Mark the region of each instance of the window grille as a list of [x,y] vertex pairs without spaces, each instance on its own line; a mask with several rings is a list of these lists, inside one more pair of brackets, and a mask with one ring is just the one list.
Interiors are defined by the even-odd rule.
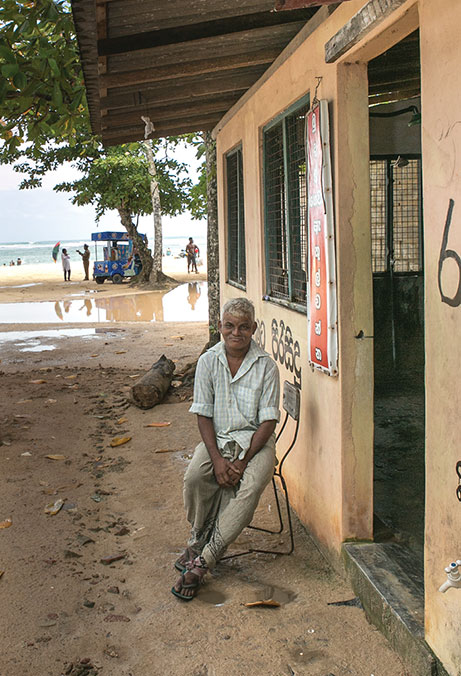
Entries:
[[372,267],[373,273],[388,273],[392,264],[394,273],[413,273],[422,271],[422,246],[421,161],[420,157],[400,156],[400,163],[396,163],[398,157],[374,158],[370,160]]
[[309,104],[304,103],[268,126],[264,132],[264,170],[266,249],[266,278],[267,292],[270,297],[302,304],[306,304],[307,246],[307,229],[306,225],[307,207],[306,158],[304,134],[305,118]]
[[227,200],[227,213],[228,217],[227,221],[228,231],[228,281],[229,281],[245,286],[246,282],[245,230],[244,211],[243,166],[241,147],[226,156]]

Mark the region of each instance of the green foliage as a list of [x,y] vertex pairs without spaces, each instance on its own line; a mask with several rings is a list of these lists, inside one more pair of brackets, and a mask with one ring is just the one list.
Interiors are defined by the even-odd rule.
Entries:
[[[75,164],[83,173],[82,177],[74,181],[58,184],[54,189],[60,192],[73,192],[72,202],[77,205],[94,205],[97,221],[107,210],[116,210],[123,207],[133,215],[152,213],[152,202],[150,192],[150,178],[143,143],[132,143],[105,149],[100,147],[98,157],[79,158]],[[174,215],[181,213],[187,205],[191,182],[187,175],[187,167],[169,156],[165,149],[169,147],[164,140],[154,145],[154,154],[157,150],[156,159],[157,181],[160,194],[161,209],[163,214]]]
[[70,4],[65,0],[3,0],[0,6],[0,69],[2,76],[0,87],[0,133],[2,161],[6,162],[6,157],[15,158],[19,147],[25,140],[39,148],[50,141],[72,141],[78,133],[91,137],[85,92]]
[[193,220],[201,220],[207,217],[207,186],[206,163],[206,146],[203,134],[190,134],[185,136],[186,142],[194,146],[196,150],[196,158],[202,160],[199,170],[199,177],[197,183],[192,186],[189,195],[188,209]]

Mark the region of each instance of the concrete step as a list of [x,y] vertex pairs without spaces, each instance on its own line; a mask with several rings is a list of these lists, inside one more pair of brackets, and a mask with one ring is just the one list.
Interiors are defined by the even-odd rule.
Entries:
[[354,590],[359,598],[370,621],[379,628],[402,659],[413,676],[449,676],[424,640],[424,584],[422,567],[417,557],[403,546],[395,542],[384,543],[344,543],[343,548],[343,556],[347,572]]

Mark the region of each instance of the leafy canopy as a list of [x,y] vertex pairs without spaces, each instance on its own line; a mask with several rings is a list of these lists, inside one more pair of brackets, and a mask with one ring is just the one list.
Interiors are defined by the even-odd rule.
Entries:
[[39,147],[49,141],[57,139],[74,145],[76,133],[84,133],[89,141],[91,136],[84,84],[72,16],[69,3],[64,0],[3,0],[0,6],[0,69],[2,77],[0,81],[0,138],[5,141],[4,150],[13,153],[25,140]]

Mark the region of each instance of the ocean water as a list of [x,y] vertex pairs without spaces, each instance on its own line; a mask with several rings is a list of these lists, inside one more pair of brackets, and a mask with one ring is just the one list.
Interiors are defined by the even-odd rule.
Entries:
[[[0,266],[9,265],[11,261],[17,262],[18,257],[22,260],[22,265],[33,264],[53,263],[52,250],[57,241],[49,241],[26,242],[0,243]],[[78,249],[82,250],[84,242],[89,245],[91,253],[91,259],[95,260],[94,247],[94,243],[89,240],[77,240],[62,240],[60,252],[62,248],[66,248],[72,260],[77,261],[82,260],[76,250]],[[165,256],[169,250],[172,256],[178,256],[185,247],[188,242],[188,238],[176,236],[170,237],[163,235],[163,252]],[[202,256],[206,254],[206,239],[203,237],[193,238],[199,248]],[[99,257],[101,257],[101,250],[99,244]]]

